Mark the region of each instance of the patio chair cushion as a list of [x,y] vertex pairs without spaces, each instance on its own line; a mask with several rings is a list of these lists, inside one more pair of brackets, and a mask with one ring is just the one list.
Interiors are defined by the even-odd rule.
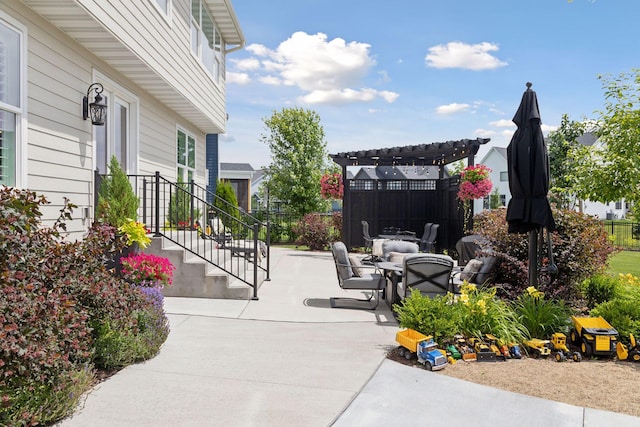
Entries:
[[474,282],[477,275],[481,270],[484,264],[483,260],[477,259],[469,260],[460,274],[460,280],[465,280],[469,282]]
[[394,263],[398,264],[402,264],[402,263],[404,259],[410,253],[394,252],[389,252],[388,255],[388,261]]
[[349,260],[352,268],[353,274],[356,277],[362,277],[363,275],[363,270],[361,260],[356,255],[352,254],[349,255]]
[[343,242],[335,242],[332,247],[333,255],[335,259],[336,263],[337,270],[341,280],[345,280],[349,279],[354,276],[353,270],[350,263],[347,249]]
[[482,284],[489,283],[493,280],[495,273],[495,268],[498,262],[498,257],[492,256],[488,256],[479,258],[483,263],[482,267],[475,277],[475,282],[478,284]]
[[382,258],[387,261],[389,261],[389,253],[393,252],[406,253],[418,253],[419,247],[416,243],[405,241],[400,241],[393,240],[389,241],[385,241],[382,245]]

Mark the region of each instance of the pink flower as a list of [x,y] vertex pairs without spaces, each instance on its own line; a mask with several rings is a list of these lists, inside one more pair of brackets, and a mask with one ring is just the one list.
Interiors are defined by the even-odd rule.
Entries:
[[492,188],[492,184],[489,175],[492,170],[484,165],[478,165],[474,166],[469,166],[464,169],[461,174],[460,183],[458,194],[459,199],[463,201],[467,201],[482,198],[489,195]]
[[125,279],[136,284],[148,286],[169,286],[172,284],[173,272],[175,268],[167,258],[143,253],[120,259],[123,267],[122,271]]
[[342,177],[338,172],[334,174],[326,174],[322,177],[320,181],[321,187],[321,194],[323,198],[328,199],[342,199],[344,192],[343,188]]

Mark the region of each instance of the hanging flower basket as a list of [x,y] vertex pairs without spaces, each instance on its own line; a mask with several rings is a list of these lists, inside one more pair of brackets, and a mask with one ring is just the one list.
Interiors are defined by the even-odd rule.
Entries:
[[492,183],[489,176],[491,169],[484,165],[478,165],[474,166],[467,166],[461,173],[460,184],[458,194],[459,199],[465,202],[486,197],[490,194],[492,187]]
[[321,185],[321,194],[324,199],[334,199],[341,200],[343,196],[344,192],[343,190],[342,175],[338,173],[333,174],[326,174],[322,177],[320,181]]

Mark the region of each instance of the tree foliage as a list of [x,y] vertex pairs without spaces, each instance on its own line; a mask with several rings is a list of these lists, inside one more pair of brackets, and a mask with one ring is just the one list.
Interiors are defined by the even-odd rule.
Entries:
[[571,179],[574,174],[575,163],[569,154],[577,149],[581,145],[576,139],[584,134],[586,126],[583,122],[569,121],[568,115],[564,114],[561,119],[561,123],[558,129],[548,134],[548,145],[551,181],[549,198],[551,202],[561,209],[574,209],[576,202],[576,196],[574,188],[574,181]]
[[240,214],[238,208],[238,202],[232,186],[230,182],[225,180],[218,180],[216,187],[216,196],[214,203],[215,207],[226,214],[220,216],[224,226],[231,230],[232,234],[237,235],[240,233]]
[[320,179],[326,167],[327,154],[323,128],[320,123],[320,117],[315,111],[298,108],[284,108],[280,111],[275,111],[271,117],[262,119],[270,135],[262,135],[261,140],[269,146],[271,153],[271,163],[266,172],[271,197],[287,203],[287,207],[296,215],[301,217],[308,213],[326,210],[329,204],[321,198]]
[[127,176],[120,166],[116,157],[112,155],[109,165],[109,175],[104,177],[100,186],[97,210],[97,218],[103,222],[118,228],[132,219],[137,218],[137,213],[139,201],[133,190],[130,182]]
[[576,190],[581,198],[604,203],[624,199],[637,207],[640,197],[640,68],[627,73],[621,73],[616,78],[609,75],[599,76],[605,92],[606,104],[598,119],[596,133],[601,144],[590,149],[580,147],[572,152],[572,158],[578,164],[575,176]]

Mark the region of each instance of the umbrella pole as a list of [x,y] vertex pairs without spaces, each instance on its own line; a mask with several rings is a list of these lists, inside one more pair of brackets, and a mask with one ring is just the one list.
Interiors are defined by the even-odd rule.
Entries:
[[537,287],[538,277],[537,270],[538,268],[537,255],[538,237],[539,229],[537,228],[529,231],[529,286]]

